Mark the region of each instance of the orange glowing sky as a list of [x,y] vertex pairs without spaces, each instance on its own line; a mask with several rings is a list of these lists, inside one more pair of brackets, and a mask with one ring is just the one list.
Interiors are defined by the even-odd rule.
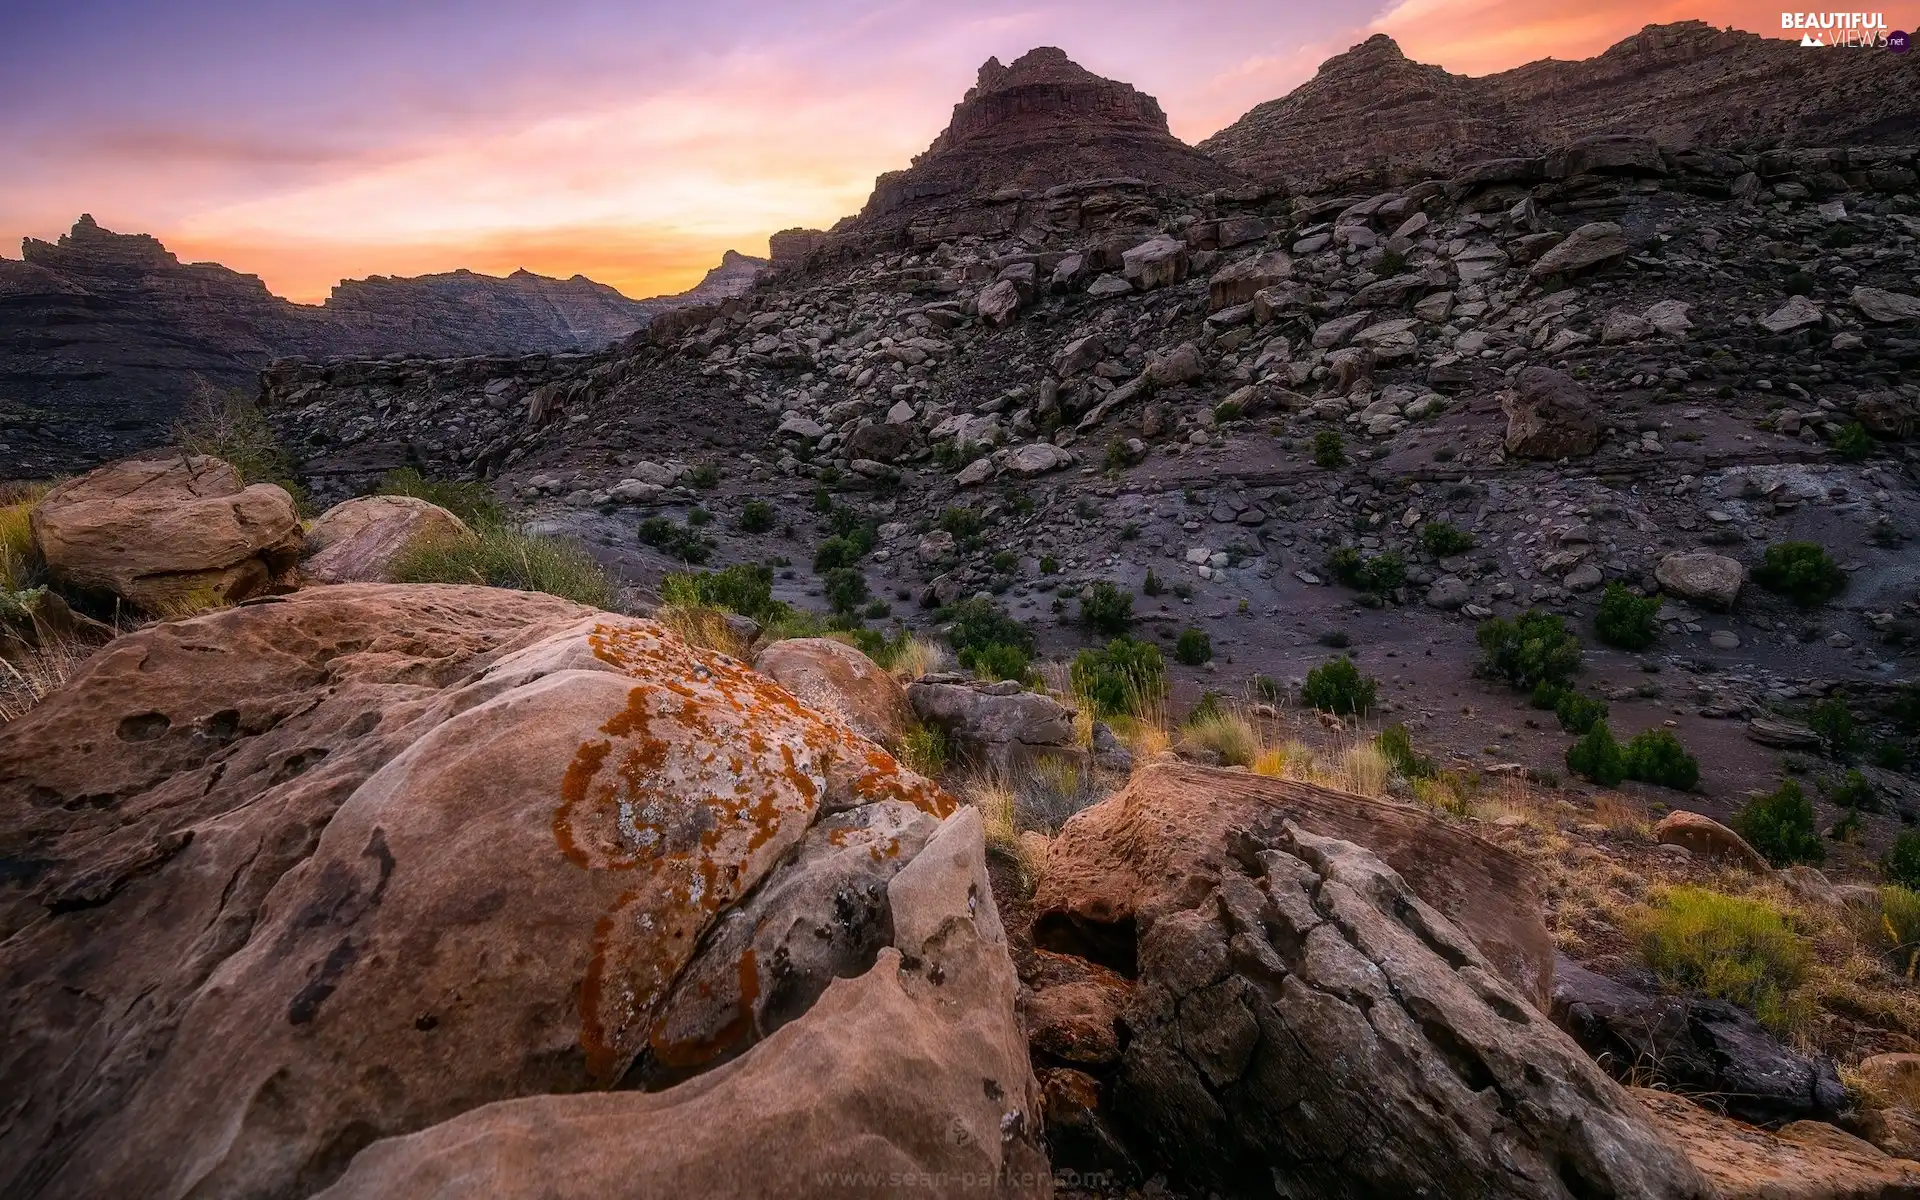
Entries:
[[771,5],[761,0],[712,0],[698,7],[552,0],[542,4],[256,0],[187,4],[181,0],[32,0],[0,49],[0,238],[56,237],[84,210],[112,230],[153,232],[184,260],[211,260],[260,275],[276,293],[315,303],[341,278],[445,271],[581,273],[639,297],[687,288],[729,248],[764,255],[768,233],[792,226],[824,227],[861,207],[878,173],[903,166],[935,137],[986,56],[1009,60],[1035,45],[1059,45],[1084,66],[1158,96],[1177,135],[1194,142],[1311,76],[1320,62],[1377,31],[1393,35],[1411,57],[1475,75],[1545,57],[1584,58],[1648,24],[1695,18],[1779,37],[1779,7],[1752,3],[1594,0],[1383,0],[1362,4],[1206,0],[1181,4],[886,0]]

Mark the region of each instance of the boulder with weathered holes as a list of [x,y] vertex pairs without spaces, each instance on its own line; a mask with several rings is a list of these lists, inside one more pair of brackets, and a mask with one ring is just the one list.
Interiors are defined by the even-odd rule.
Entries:
[[1738,833],[1704,815],[1684,810],[1676,810],[1665,815],[1655,826],[1654,835],[1659,844],[1678,846],[1703,859],[1763,874],[1771,870],[1768,862]]
[[[1704,1184],[1621,1089],[1512,987],[1464,930],[1421,899],[1379,856],[1350,842],[1311,834],[1284,818],[1266,832],[1232,829],[1211,873],[1159,881],[1155,908],[1136,911],[1128,935],[1132,983],[1121,1018],[1128,1036],[1101,1103],[1134,1158],[1187,1192],[1303,1196],[1704,1197]],[[1084,835],[1050,852],[1048,876],[1090,845]],[[1188,798],[1198,806],[1211,800],[1203,790]],[[1071,864],[1083,880],[1093,863]]]
[[775,642],[760,650],[753,661],[756,670],[772,679],[814,710],[846,724],[864,737],[884,745],[893,745],[913,724],[913,712],[899,683],[858,649],[828,638],[797,638]]
[[1738,561],[1722,555],[1698,551],[1667,554],[1656,566],[1655,577],[1663,590],[1681,598],[1724,610],[1733,607],[1745,578],[1745,570]]
[[1670,994],[1645,971],[1627,972],[1615,980],[1563,957],[1556,964],[1552,1019],[1617,1079],[1652,1083],[1681,1093],[1705,1097],[1737,1118],[1771,1124],[1798,1119],[1832,1119],[1846,1106],[1847,1096],[1831,1059],[1803,1054],[1781,1044],[1745,1010],[1727,1002],[1698,995]]
[[148,612],[163,612],[176,605],[234,602],[271,590],[285,580],[298,557],[303,539],[294,504],[286,491],[271,484],[246,485],[235,467],[209,456],[164,453],[113,463],[49,490],[31,512],[31,530],[54,583],[63,589],[111,593]]
[[[424,1130],[498,1102],[646,1083],[668,1090],[632,1101],[624,1139],[596,1138],[604,1177],[711,1180],[750,1166],[712,1163],[697,1139],[762,1118],[771,1138],[817,1108],[839,1114],[825,1130],[884,1164],[989,1173],[1031,1160],[1038,1100],[1018,1047],[1007,958],[980,906],[981,873],[932,866],[903,905],[904,880],[954,801],[851,730],[726,656],[689,647],[653,622],[604,614],[547,596],[482,588],[348,584],[151,627],[104,647],[62,691],[0,732],[0,853],[13,867],[0,901],[0,983],[9,999],[0,1036],[0,1075],[31,1087],[0,1140],[0,1190],[11,1196],[307,1195],[334,1182],[367,1144]],[[582,1160],[565,1152],[542,1160],[500,1127],[485,1126],[501,1178],[559,1177]],[[776,1172],[852,1162],[851,1155],[796,1135],[777,1144],[813,1149],[764,1158],[749,1192],[771,1193]],[[849,1098],[879,1074],[927,1091],[862,1109]],[[711,1067],[798,1025],[778,1048],[714,1079]],[[375,1181],[426,1178],[389,1152]],[[848,1007],[877,1023],[835,1030]],[[650,1134],[645,1113],[677,1111]],[[977,830],[949,848],[977,854]],[[536,1141],[559,1126],[536,1118]]]
[[1509,452],[1528,458],[1556,459],[1589,455],[1597,448],[1602,426],[1597,412],[1584,387],[1562,371],[1533,365],[1520,372],[1513,387],[1502,394],[1502,404],[1509,421],[1504,443]]
[[302,573],[316,583],[391,582],[391,570],[399,556],[419,541],[472,538],[470,527],[451,512],[424,500],[406,496],[366,496],[338,504],[316,519],[307,532]]

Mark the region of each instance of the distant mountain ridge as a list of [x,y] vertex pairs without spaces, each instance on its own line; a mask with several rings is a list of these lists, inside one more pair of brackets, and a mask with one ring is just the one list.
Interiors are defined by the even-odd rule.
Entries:
[[521,270],[501,278],[463,270],[411,278],[377,276],[341,282],[322,306],[300,305],[272,294],[260,278],[213,263],[183,263],[151,234],[116,234],[84,214],[58,242],[24,238],[21,260],[0,258],[0,478],[58,472],[163,440],[185,403],[202,387],[255,389],[259,370],[274,358],[406,355],[453,357],[484,353],[581,352],[599,349],[639,329],[660,312],[738,294],[750,288],[764,260],[729,251],[698,285],[677,295],[636,301],[582,275],[560,280]]
[[1785,146],[1876,146],[1910,144],[1920,132],[1920,59],[1871,49],[1806,49],[1790,41],[1684,21],[1647,27],[1590,59],[1537,61],[1504,72],[1472,78],[1408,59],[1392,38],[1380,33],[1323,63],[1315,77],[1280,98],[1260,104],[1198,146],[1226,167],[1252,179],[1303,188],[1369,181],[1384,186],[1488,159],[1537,154],[1585,135],[1631,133],[1676,148],[1755,149]]

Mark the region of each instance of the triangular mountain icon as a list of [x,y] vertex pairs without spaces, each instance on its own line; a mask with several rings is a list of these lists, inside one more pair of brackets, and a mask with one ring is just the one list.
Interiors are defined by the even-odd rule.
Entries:
[[1810,32],[1803,35],[1800,45],[1803,47],[1824,47],[1825,43],[1821,37]]

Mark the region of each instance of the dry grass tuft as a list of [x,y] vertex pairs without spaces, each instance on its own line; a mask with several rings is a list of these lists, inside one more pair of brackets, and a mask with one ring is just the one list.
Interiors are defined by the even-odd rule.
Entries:
[[1014,786],[997,774],[987,773],[975,776],[962,785],[962,796],[980,810],[987,853],[1014,869],[1021,894],[1029,896],[1037,886],[1045,864],[1043,855],[1037,854],[1034,839],[1024,837],[1017,818],[1018,800]]
[[948,658],[945,648],[939,643],[916,636],[909,636],[896,654],[890,671],[903,685],[946,668]]
[[1192,718],[1183,729],[1182,742],[1188,746],[1212,751],[1227,765],[1252,766],[1263,749],[1261,735],[1251,720],[1242,712],[1231,706],[1222,705]]
[[655,611],[653,619],[670,629],[688,644],[726,654],[750,662],[752,654],[751,640],[729,623],[727,611],[712,606],[688,604],[664,604]]
[[231,601],[212,586],[201,585],[150,606],[150,615],[159,621],[180,620],[231,607]]
[[33,648],[17,648],[12,659],[0,657],[0,725],[23,716],[43,700],[63,687],[90,655],[95,647],[71,641],[59,640]]
[[1377,799],[1387,796],[1387,785],[1391,770],[1386,758],[1372,741],[1366,741],[1348,747],[1342,756],[1337,771],[1330,773],[1330,781],[1322,785]]

